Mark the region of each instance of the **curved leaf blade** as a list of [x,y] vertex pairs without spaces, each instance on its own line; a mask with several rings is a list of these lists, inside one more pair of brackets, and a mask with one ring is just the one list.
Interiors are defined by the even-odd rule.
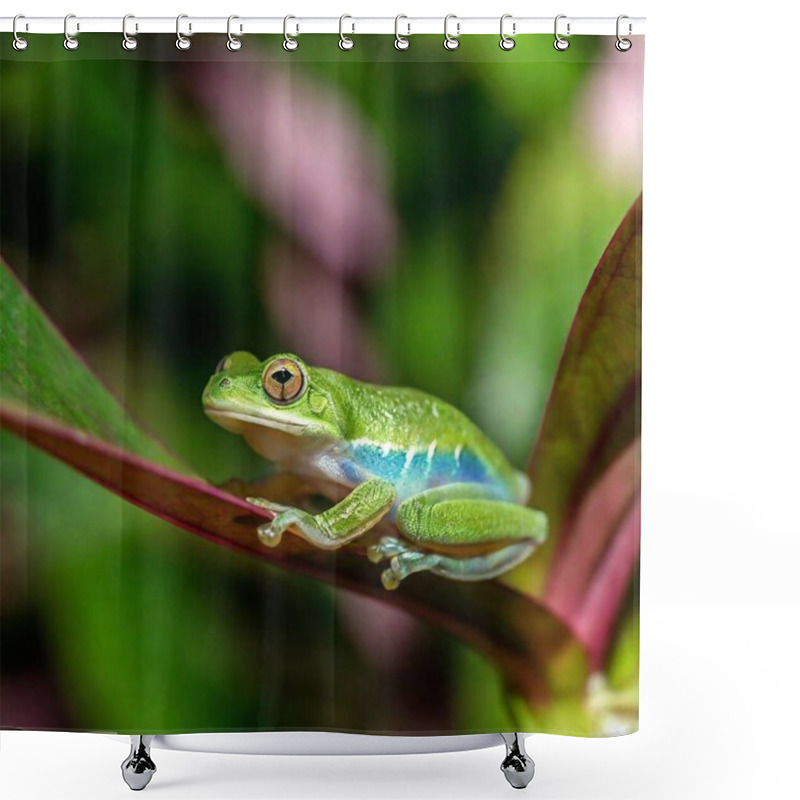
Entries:
[[0,390],[0,402],[20,404],[31,411],[62,422],[72,428],[92,433],[104,441],[116,443],[133,452],[163,463],[177,463],[158,442],[143,432],[108,390],[101,383],[43,312],[4,262],[0,260]]
[[565,619],[570,620],[576,633],[586,647],[592,669],[601,669],[613,633],[616,620],[638,560],[640,536],[640,441],[638,437],[614,462],[591,488],[568,522],[562,546],[551,563],[545,595],[546,604]]
[[550,534],[547,542],[536,556],[513,573],[511,583],[534,593],[542,592],[551,560],[558,557],[570,535],[569,520],[592,486],[619,455],[640,435],[641,349],[641,231],[642,199],[640,195],[621,223],[596,267],[580,303],[566,343],[528,470],[532,485],[531,505],[547,512],[550,523]]

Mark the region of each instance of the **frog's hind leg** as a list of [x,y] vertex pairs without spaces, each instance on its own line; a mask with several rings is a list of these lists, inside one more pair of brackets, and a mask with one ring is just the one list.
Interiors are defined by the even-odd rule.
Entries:
[[392,557],[389,568],[382,573],[381,577],[384,587],[389,590],[395,589],[403,579],[416,572],[429,571],[446,578],[463,581],[477,581],[492,578],[514,567],[530,555],[537,546],[534,541],[514,543],[485,555],[459,558],[431,552],[424,552],[411,548]]
[[[481,484],[453,484],[428,490],[403,502],[398,509],[397,520],[398,528],[412,543],[386,536],[368,551],[369,559],[375,562],[391,557],[389,569],[383,571],[382,580],[386,589],[394,589],[407,575],[426,570],[454,580],[475,581],[492,578],[512,568],[523,561],[545,540],[547,533],[547,518],[543,512],[507,502],[491,499],[491,490]],[[430,551],[426,546],[433,545],[456,548],[460,545],[490,545],[496,541],[498,548],[480,555],[462,557]]]

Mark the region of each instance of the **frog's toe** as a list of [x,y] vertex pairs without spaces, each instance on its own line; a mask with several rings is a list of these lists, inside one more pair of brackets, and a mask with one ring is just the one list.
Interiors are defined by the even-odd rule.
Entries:
[[390,566],[381,575],[383,586],[388,590],[395,590],[401,581],[413,573],[434,569],[440,562],[441,558],[438,554],[421,552],[404,547],[402,551],[391,557]]
[[257,534],[261,543],[269,547],[277,547],[280,543],[282,536],[282,531],[274,527],[273,522],[269,522],[261,525],[257,528]]
[[385,536],[380,539],[378,543],[371,545],[367,550],[367,557],[373,563],[378,563],[381,561],[407,551],[410,549],[408,545],[395,537]]
[[245,497],[246,501],[261,508],[271,511],[276,514],[286,510],[286,506],[282,505],[260,497]]
[[391,567],[382,572],[381,577],[382,584],[386,590],[390,591],[394,590],[399,586],[401,579]]

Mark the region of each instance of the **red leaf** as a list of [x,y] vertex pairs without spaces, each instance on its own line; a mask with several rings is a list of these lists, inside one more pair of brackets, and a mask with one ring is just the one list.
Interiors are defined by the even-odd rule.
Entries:
[[[510,576],[509,582],[534,594],[543,593],[553,558],[559,561],[572,533],[568,522],[591,488],[615,460],[640,434],[641,347],[640,301],[641,295],[641,195],[621,223],[595,269],[579,306],[566,343],[528,470],[532,483],[531,505],[547,512],[550,525],[549,539],[538,553]],[[597,523],[597,536],[604,537],[602,525]]]
[[592,668],[599,669],[622,601],[638,559],[640,524],[640,446],[638,438],[607,470],[600,480],[585,495],[581,504],[565,527],[562,543],[551,565],[545,596],[546,604],[563,618],[568,619],[587,650]]

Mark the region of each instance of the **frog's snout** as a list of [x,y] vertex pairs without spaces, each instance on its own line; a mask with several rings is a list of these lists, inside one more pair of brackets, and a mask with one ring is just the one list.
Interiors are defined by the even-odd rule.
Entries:
[[223,393],[231,389],[233,385],[233,381],[228,376],[214,376],[209,381],[203,393],[203,401],[204,403],[212,401],[215,395],[219,393]]
[[205,388],[202,395],[202,403],[206,411],[213,409],[223,394],[230,390],[233,386],[233,381],[228,377],[215,376],[210,379]]

